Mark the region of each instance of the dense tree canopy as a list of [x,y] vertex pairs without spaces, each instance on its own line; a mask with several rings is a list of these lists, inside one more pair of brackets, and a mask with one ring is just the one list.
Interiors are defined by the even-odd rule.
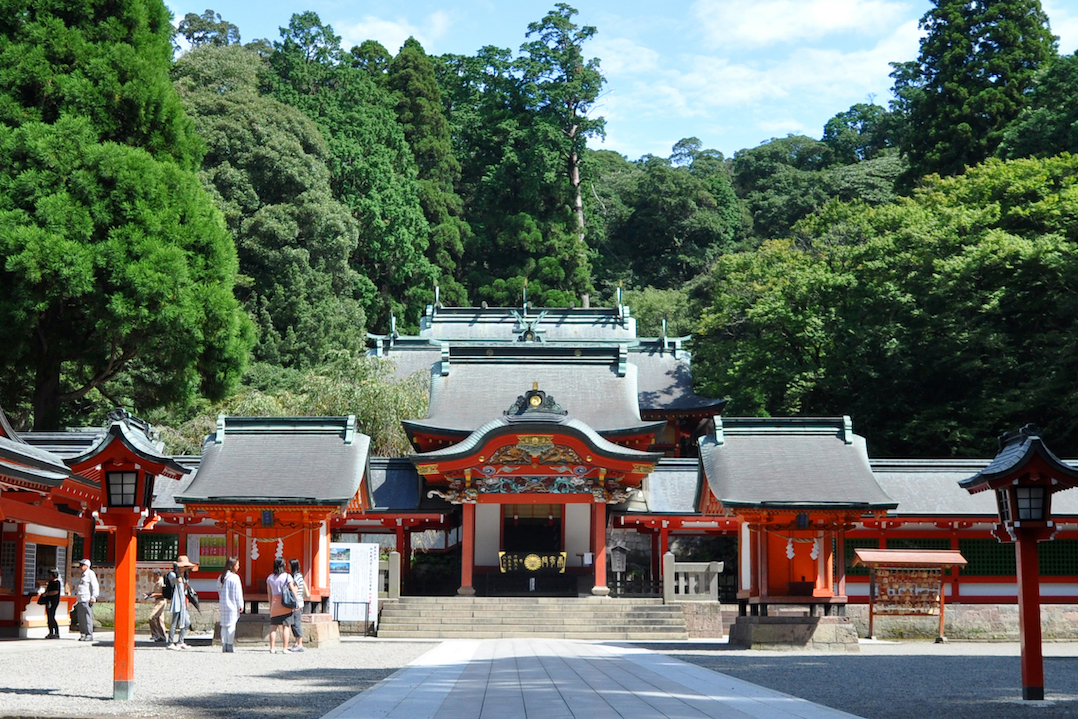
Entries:
[[7,2],[0,5],[0,280],[0,313],[6,333],[1,403],[13,410],[30,404],[35,429],[56,429],[65,420],[65,407],[97,392],[118,403],[148,407],[189,400],[197,390],[216,398],[229,392],[246,363],[252,340],[250,325],[231,293],[236,270],[235,248],[221,218],[194,173],[203,147],[168,78],[172,31],[167,10],[161,2],[83,2],[70,3]]
[[953,175],[992,156],[1001,142],[1007,125],[1017,118],[1026,105],[1036,71],[1055,55],[1055,42],[1039,0],[934,0],[934,7],[926,13],[919,24],[924,31],[918,61],[898,66],[894,75],[906,126],[902,135],[902,150],[910,160],[909,179],[914,180],[930,173]]
[[990,454],[996,434],[1029,421],[1039,422],[1068,452],[1078,451],[1073,376],[1078,370],[1078,222],[1078,158],[1065,155],[1045,160],[990,161],[960,177],[930,181],[910,199],[877,207],[836,203],[796,227],[796,240],[769,241],[756,253],[723,256],[715,268],[693,366],[708,395],[730,395],[732,414],[853,414],[878,455]]

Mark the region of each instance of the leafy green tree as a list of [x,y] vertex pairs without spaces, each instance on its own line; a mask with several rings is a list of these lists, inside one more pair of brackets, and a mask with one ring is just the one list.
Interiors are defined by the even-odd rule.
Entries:
[[[581,269],[586,268],[585,221],[581,188],[580,159],[589,137],[604,136],[605,120],[587,116],[599,96],[604,79],[599,69],[599,59],[584,60],[583,45],[598,32],[594,26],[577,26],[572,19],[577,10],[564,3],[559,3],[542,20],[529,24],[527,36],[538,38],[523,45],[521,63],[526,92],[536,101],[538,118],[560,134],[560,138],[548,135],[545,139],[557,147],[562,155],[570,187],[572,208],[577,224]],[[587,290],[583,284],[579,289]]]
[[1029,105],[1018,119],[1005,129],[1003,141],[998,150],[999,155],[1007,158],[1030,157],[1045,157],[1066,152],[1078,154],[1078,103],[1074,102],[1078,94],[1078,53],[1057,58],[1035,76],[1034,83],[1029,95]]
[[64,405],[84,400],[93,390],[145,407],[189,401],[197,390],[215,399],[227,394],[242,372],[253,340],[251,327],[231,292],[236,270],[235,246],[195,175],[171,162],[160,162],[143,149],[100,141],[87,118],[65,117],[53,124],[29,122],[16,129],[0,125],[0,282],[6,288],[0,297],[0,313],[5,329],[3,400],[6,406],[19,406],[30,398],[36,430],[59,429],[64,419]]
[[309,12],[294,16],[268,60],[274,71],[273,96],[299,109],[316,122],[329,144],[332,195],[347,206],[359,226],[359,244],[352,258],[352,266],[372,282],[376,290],[365,309],[372,327],[388,327],[391,315],[397,316],[400,328],[417,327],[423,309],[430,300],[439,271],[426,257],[429,229],[421,207],[414,158],[396,118],[395,101],[388,91],[372,82],[370,73],[347,62],[331,27],[322,23],[316,14]]
[[241,272],[249,279],[243,299],[262,330],[255,357],[299,369],[320,363],[331,349],[361,350],[365,345],[365,307],[375,295],[375,287],[350,265],[358,244],[358,228],[347,207],[333,197],[328,166],[332,155],[316,125],[299,111],[259,92],[259,74],[264,64],[257,54],[237,45],[222,46],[204,45],[185,54],[177,63],[174,72],[177,87],[209,148],[203,164],[203,179],[214,192],[238,246]]
[[197,168],[203,148],[169,81],[167,73],[172,54],[170,13],[160,0],[106,2],[102,0],[74,0],[62,4],[40,0],[3,0],[0,4],[0,124],[16,127],[28,122],[54,123],[63,116],[87,116],[99,142],[111,141],[147,149],[155,158],[173,160],[186,169]]
[[1055,56],[1055,42],[1039,0],[934,0],[934,5],[919,22],[924,33],[916,65],[906,64],[896,68],[896,93],[907,107],[901,148],[911,164],[906,180],[911,183],[928,174],[955,175],[991,156],[1002,141],[1006,128],[1030,102],[1028,96],[1036,71]]
[[1078,191],[1078,158],[1067,155],[1041,160],[989,161],[956,178],[932,178],[909,199],[873,207],[833,202],[795,227],[795,239],[765,242],[758,252],[720,257],[706,284],[708,300],[694,352],[694,371],[704,394],[729,394],[733,414],[851,414],[869,439],[875,456],[983,455],[994,450],[994,438],[1007,428],[1032,421],[1044,426],[1068,453],[1078,449],[1074,377],[1078,369]]
[[873,159],[889,148],[897,147],[898,141],[897,127],[898,121],[894,115],[879,105],[858,103],[846,111],[835,115],[825,124],[822,140],[831,150],[833,162],[843,164],[852,164],[856,162]]
[[197,390],[215,398],[226,394],[242,372],[253,339],[250,325],[232,294],[236,268],[235,249],[214,206],[194,175],[204,149],[169,80],[172,28],[168,11],[161,2],[74,2],[62,4],[25,0],[0,4],[0,285],[0,317],[7,332],[0,401],[11,408],[31,403],[35,429],[57,429],[64,420],[64,408],[98,393],[141,408],[188,401]]
[[350,63],[354,68],[365,70],[376,84],[384,86],[391,61],[393,57],[381,44],[373,40],[366,40],[359,45],[352,48],[350,52]]
[[267,364],[255,365],[238,392],[221,402],[204,405],[192,414],[176,416],[163,413],[152,418],[173,453],[199,454],[206,435],[214,431],[217,416],[222,413],[241,416],[337,416],[356,415],[358,430],[372,437],[371,454],[379,456],[403,456],[413,451],[401,426],[402,420],[425,416],[430,375],[421,373],[403,380],[396,379],[390,362],[341,351],[331,354],[325,363],[304,371],[286,370]]
[[187,13],[177,27],[177,32],[186,39],[192,47],[198,47],[202,45],[209,44],[221,46],[240,43],[240,34],[237,26],[224,20],[218,12],[208,9],[200,16],[194,13]]
[[442,301],[458,305],[467,305],[467,293],[458,278],[465,245],[472,231],[462,218],[463,204],[455,189],[461,173],[460,165],[453,152],[451,136],[432,62],[415,38],[409,38],[389,65],[385,83],[395,96],[397,116],[413,154],[418,172],[420,203],[430,229],[430,237],[426,256],[439,270]]

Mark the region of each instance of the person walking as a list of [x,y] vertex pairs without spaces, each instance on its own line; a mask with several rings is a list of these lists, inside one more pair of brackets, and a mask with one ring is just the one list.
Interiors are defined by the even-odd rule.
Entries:
[[49,632],[45,639],[60,639],[58,623],[56,619],[56,612],[59,604],[62,587],[59,577],[59,571],[56,567],[49,570],[50,579],[43,594]]
[[221,631],[222,651],[226,653],[234,653],[234,647],[236,628],[239,616],[244,610],[244,600],[241,582],[238,576],[238,569],[239,561],[237,557],[229,557],[226,562],[226,567],[219,579],[219,600]]
[[81,574],[76,587],[76,606],[81,635],[79,641],[93,642],[93,629],[94,629],[92,608],[100,593],[100,586],[95,573],[91,568],[91,560],[83,558],[78,565]]
[[[172,570],[165,579],[166,588],[165,595],[171,594],[169,604],[171,615],[171,623],[169,628],[166,649],[175,650],[185,650],[189,648],[185,641],[186,635],[191,623],[188,607],[187,590],[190,568],[197,570],[198,565],[190,562],[187,555],[180,555],[174,564]],[[179,642],[175,638],[175,633],[179,628]]]
[[162,643],[167,641],[165,630],[164,615],[165,609],[169,603],[164,594],[164,577],[161,569],[153,569],[153,581],[154,585],[152,591],[146,594],[145,598],[154,600],[154,605],[149,620],[149,626],[153,642]]
[[294,583],[297,588],[296,596],[298,604],[292,613],[292,632],[296,642],[290,651],[298,653],[306,651],[303,645],[302,619],[305,602],[311,596],[303,577],[298,559],[292,558],[290,562],[290,569]]
[[293,579],[286,571],[285,559],[278,557],[274,561],[273,574],[267,578],[267,594],[270,600],[271,631],[269,637],[270,650],[271,654],[277,653],[276,646],[276,637],[279,629],[282,636],[283,652],[289,652],[289,632],[287,628],[292,619],[294,606],[287,606],[283,599],[283,595],[286,589],[291,591],[293,599],[298,598],[298,592]]

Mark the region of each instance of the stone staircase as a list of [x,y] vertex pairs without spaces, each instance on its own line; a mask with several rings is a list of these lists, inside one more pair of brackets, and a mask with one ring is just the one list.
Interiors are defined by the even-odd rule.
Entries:
[[666,605],[657,599],[617,599],[593,597],[570,598],[464,597],[403,597],[395,601],[382,601],[378,634],[380,638],[424,639],[429,638],[499,638],[532,637],[570,639],[624,640],[683,640],[689,638],[680,605]]

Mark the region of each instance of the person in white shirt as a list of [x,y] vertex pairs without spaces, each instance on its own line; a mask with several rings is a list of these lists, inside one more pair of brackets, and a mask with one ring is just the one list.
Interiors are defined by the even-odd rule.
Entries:
[[93,619],[92,606],[97,600],[100,590],[99,583],[95,573],[91,568],[91,560],[83,558],[78,566],[81,574],[76,587],[77,615],[79,622],[81,635],[79,641],[93,642]]
[[239,559],[231,556],[227,561],[225,570],[219,578],[219,603],[221,630],[222,651],[226,653],[233,653],[236,629],[239,616],[244,610],[244,600],[241,582],[238,576]]

